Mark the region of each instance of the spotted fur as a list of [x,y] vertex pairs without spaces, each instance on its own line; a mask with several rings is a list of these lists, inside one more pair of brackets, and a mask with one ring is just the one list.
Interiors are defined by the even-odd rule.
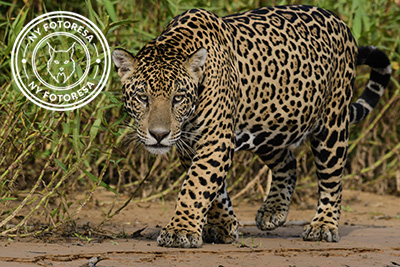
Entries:
[[[160,36],[146,44],[135,57],[122,49],[116,49],[113,53],[113,59],[122,82],[125,109],[136,120],[138,138],[151,153],[165,154],[174,144],[180,151],[182,162],[188,169],[187,174],[178,197],[175,213],[168,225],[162,230],[157,240],[159,245],[171,247],[200,247],[203,242],[230,243],[236,239],[238,223],[226,190],[225,177],[232,163],[234,151],[249,150],[258,155],[273,172],[271,189],[267,199],[257,212],[256,221],[259,230],[270,230],[282,225],[286,219],[296,182],[296,161],[290,150],[309,137],[317,170],[319,192],[318,205],[315,216],[310,225],[306,226],[303,235],[304,240],[339,241],[338,222],[340,214],[342,185],[341,178],[347,155],[349,124],[359,122],[375,107],[389,80],[391,71],[389,60],[383,52],[373,47],[357,47],[349,29],[336,15],[324,9],[308,6],[283,6],[262,8],[221,18],[210,12],[198,9],[189,10],[173,19]],[[372,67],[370,79],[364,92],[355,103],[351,103],[352,92],[356,69],[358,64],[366,64]]]

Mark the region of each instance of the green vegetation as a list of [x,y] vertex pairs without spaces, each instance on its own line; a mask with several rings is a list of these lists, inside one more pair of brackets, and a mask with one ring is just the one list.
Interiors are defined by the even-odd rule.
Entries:
[[87,236],[83,236],[77,233],[74,233],[74,235],[80,239],[80,240],[85,241],[88,243],[89,243],[93,240]]
[[350,212],[355,211],[348,205],[346,206],[342,206],[341,209],[345,212]]
[[[49,11],[65,10],[81,14],[93,20],[105,34],[111,48],[121,46],[135,53],[149,40],[157,36],[174,16],[190,8],[197,7],[205,8],[221,16],[269,5],[296,4],[300,3],[324,7],[338,14],[350,27],[360,45],[374,45],[386,52],[392,61],[393,75],[389,87],[377,107],[367,119],[352,128],[349,158],[344,178],[345,188],[350,188],[388,194],[400,194],[400,83],[400,5],[398,1],[390,0],[267,1],[223,0],[218,1],[204,0],[193,1],[183,0],[114,1],[108,0],[66,1],[59,5],[56,1],[13,0],[8,2],[0,0],[0,222],[0,234],[12,237],[46,233],[66,223],[73,223],[77,213],[87,204],[100,186],[115,194],[115,199],[125,197],[130,199],[124,203],[166,199],[174,199],[184,178],[184,171],[174,150],[164,157],[152,157],[140,147],[125,143],[133,138],[132,122],[122,110],[120,83],[117,74],[113,72],[106,87],[96,100],[77,110],[69,112],[55,112],[40,108],[27,100],[17,88],[13,81],[10,68],[10,54],[17,35],[23,26],[39,15]],[[232,198],[249,198],[261,202],[267,191],[267,172],[260,160],[247,153],[237,153],[234,167],[229,172],[228,183]],[[301,146],[297,151],[299,178],[294,201],[301,201],[302,197],[309,194],[316,196],[316,179],[309,146]],[[361,94],[369,75],[369,68],[359,68],[355,89],[355,97]],[[115,212],[111,210],[104,215],[104,221],[115,215],[125,206],[115,206]],[[42,227],[33,226],[34,216],[41,218]]]

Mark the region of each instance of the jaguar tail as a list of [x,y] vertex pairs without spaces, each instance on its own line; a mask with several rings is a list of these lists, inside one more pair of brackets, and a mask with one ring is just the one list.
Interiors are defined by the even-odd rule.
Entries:
[[353,124],[357,123],[366,117],[377,104],[385,89],[390,79],[391,71],[391,67],[390,62],[386,54],[382,51],[372,46],[367,46],[365,47],[359,47],[357,59],[357,65],[367,65],[371,67],[370,77],[367,85],[360,97],[355,102],[351,104],[350,111],[350,123]]

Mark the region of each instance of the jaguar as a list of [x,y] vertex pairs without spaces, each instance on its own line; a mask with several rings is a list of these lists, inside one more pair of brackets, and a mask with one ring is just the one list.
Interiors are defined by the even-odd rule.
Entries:
[[[242,13],[221,17],[202,9],[191,9],[175,17],[158,37],[150,41],[134,56],[126,50],[117,47],[111,55],[122,84],[122,98],[126,112],[134,119],[138,141],[151,153],[163,154],[176,147],[181,161],[187,172],[179,193],[173,217],[161,231],[157,239],[158,245],[168,247],[201,247],[203,242],[226,243],[234,242],[238,235],[238,220],[234,213],[227,191],[226,178],[236,151],[247,150],[258,156],[273,173],[269,196],[256,213],[256,226],[262,231],[275,229],[285,223],[296,182],[296,159],[291,151],[307,139],[313,153],[318,181],[318,201],[315,215],[310,224],[305,226],[302,236],[303,240],[335,242],[339,240],[338,223],[341,211],[342,187],[341,179],[345,167],[349,135],[349,126],[365,118],[377,104],[390,79],[391,72],[390,61],[384,52],[373,46],[357,46],[350,30],[338,16],[331,12],[318,7],[300,5],[264,7]],[[360,97],[352,102],[353,88],[357,66],[365,64],[371,68],[368,82]]]

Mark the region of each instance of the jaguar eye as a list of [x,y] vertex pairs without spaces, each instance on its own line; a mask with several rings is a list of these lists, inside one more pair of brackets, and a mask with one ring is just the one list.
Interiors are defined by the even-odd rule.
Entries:
[[144,94],[139,94],[138,97],[138,99],[142,102],[146,104],[148,103],[148,96]]
[[56,64],[59,64],[59,61],[58,60],[54,60],[55,65]]
[[173,98],[173,103],[176,104],[182,102],[184,98],[184,95],[175,95]]
[[67,60],[63,62],[65,63],[63,64],[68,64],[69,62],[69,60]]

